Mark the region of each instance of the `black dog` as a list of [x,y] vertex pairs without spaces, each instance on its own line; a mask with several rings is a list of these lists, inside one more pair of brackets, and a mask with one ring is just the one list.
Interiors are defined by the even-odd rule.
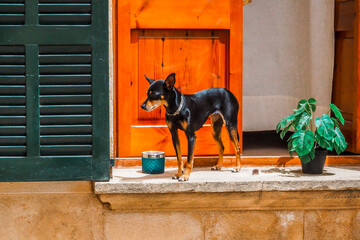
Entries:
[[[161,80],[156,81],[144,76],[151,85],[147,92],[147,100],[140,106],[147,111],[151,111],[163,104],[166,109],[166,122],[171,134],[174,147],[176,152],[178,163],[178,173],[172,178],[181,181],[188,181],[193,167],[194,148],[196,136],[195,131],[199,130],[210,116],[212,128],[213,136],[218,145],[219,151],[219,156],[218,163],[211,170],[220,170],[222,166],[224,147],[221,138],[221,130],[224,122],[228,131],[231,141],[235,147],[236,155],[236,166],[234,172],[240,172],[240,148],[238,140],[239,136],[237,129],[237,117],[239,109],[239,105],[237,99],[229,90],[222,88],[213,88],[204,90],[191,95],[183,95],[174,87],[175,81],[175,73],[171,73],[165,81]],[[188,154],[185,173],[183,173],[183,165],[180,148],[180,144],[178,136],[178,129],[183,130],[188,140]]]

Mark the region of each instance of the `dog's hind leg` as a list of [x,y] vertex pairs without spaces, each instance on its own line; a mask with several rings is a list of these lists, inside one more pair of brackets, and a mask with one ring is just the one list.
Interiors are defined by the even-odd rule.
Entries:
[[233,172],[239,172],[241,168],[240,153],[240,147],[239,143],[237,127],[231,127],[227,125],[227,128],[229,135],[231,141],[234,146],[236,154],[236,166],[233,170]]
[[212,134],[218,146],[219,154],[219,156],[217,164],[210,169],[212,170],[221,170],[222,166],[223,158],[224,146],[221,137],[221,133],[222,127],[224,122],[222,116],[219,114],[214,114],[210,116],[212,129]]

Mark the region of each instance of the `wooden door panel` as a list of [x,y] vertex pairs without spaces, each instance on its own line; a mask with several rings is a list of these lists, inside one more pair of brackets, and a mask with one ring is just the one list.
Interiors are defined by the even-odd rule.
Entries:
[[[166,125],[147,126],[135,125],[131,127],[131,156],[139,156],[139,153],[149,150],[160,150],[165,152],[167,156],[176,156],[174,148],[172,142],[171,135]],[[218,155],[218,148],[212,136],[212,132],[210,124],[205,124],[201,129],[196,132],[197,135],[195,147],[195,154],[200,156],[213,155]],[[233,148],[230,141],[225,125],[222,130],[222,135],[223,143],[225,147],[225,154],[233,154]],[[182,155],[187,155],[188,150],[187,147],[187,140],[184,132],[179,130],[179,135]]]
[[357,86],[359,86],[359,76],[357,76],[357,70],[359,67],[357,60],[359,55],[357,42],[359,41],[358,32],[359,20],[358,16],[359,0],[337,0],[335,7],[335,61],[332,102],[336,104],[342,111],[346,123],[341,127],[348,145],[348,151],[360,153],[360,149],[357,143],[360,142],[359,135],[359,126],[358,122],[360,113],[357,109],[359,105],[359,94],[357,91]]
[[[227,36],[225,31],[193,30],[195,31],[177,30],[145,30],[141,31],[137,31],[138,47],[138,53],[147,52],[138,58],[138,102],[133,106],[140,106],[146,99],[146,92],[149,86],[148,82],[145,80],[144,75],[156,80],[161,79],[165,79],[168,74],[172,72],[176,72],[176,87],[184,94],[192,94],[204,89],[216,87],[226,87],[226,48]],[[154,120],[152,123],[164,124],[165,111],[164,107],[159,108],[151,112],[147,112],[138,107],[134,110],[135,120],[139,125],[141,120]]]
[[[132,29],[230,29],[230,1],[224,0],[183,0],[179,1],[169,0],[131,0],[131,13],[130,20]],[[237,4],[241,5],[241,1],[237,1]]]
[[[168,74],[176,72],[176,87],[184,94],[191,94],[209,88],[227,86],[226,68],[227,58],[226,52],[228,40],[228,31],[201,30],[132,30],[132,42],[138,54],[134,61],[134,68],[137,72],[133,80],[132,89],[132,112],[131,135],[130,145],[131,147],[130,156],[138,156],[142,151],[151,150],[161,150],[166,152],[167,156],[175,156],[175,152],[173,147],[170,133],[165,123],[165,110],[163,106],[151,112],[147,112],[139,107],[147,98],[146,94],[149,84],[145,79],[144,75],[154,79],[165,79]],[[212,132],[209,120],[202,129],[197,132],[197,141],[195,150],[195,154],[200,155],[213,155],[218,154],[218,149],[216,144],[212,137]],[[187,140],[181,130],[180,140],[183,144],[182,154],[187,154]],[[224,145],[229,146],[230,143],[225,126],[223,131],[224,139]],[[233,153],[232,148],[226,147],[225,154]]]

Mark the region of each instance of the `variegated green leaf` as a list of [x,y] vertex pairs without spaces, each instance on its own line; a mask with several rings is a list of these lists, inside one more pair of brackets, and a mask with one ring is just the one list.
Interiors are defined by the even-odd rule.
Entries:
[[299,156],[302,156],[307,154],[312,150],[314,143],[314,134],[309,130],[305,131],[301,130],[299,130],[295,132],[292,137],[293,140],[292,145],[293,143],[293,147]]
[[332,142],[319,135],[317,131],[315,131],[315,140],[318,144],[320,147],[328,149],[330,151],[334,150],[333,149],[333,145]]
[[315,148],[311,148],[313,149],[307,154],[302,156],[299,156],[300,159],[303,164],[309,163],[309,162],[315,158]]
[[296,126],[297,129],[305,130],[308,125],[309,125],[310,117],[310,116],[305,112],[300,116],[299,121]]
[[309,103],[313,113],[314,111],[315,113],[316,107],[315,103],[316,105],[316,100],[314,98],[310,98],[309,100],[308,98],[308,103]]
[[345,121],[344,119],[339,108],[334,104],[331,103],[329,104],[331,109],[335,115],[340,121],[342,124],[343,126]]
[[335,131],[335,136],[332,143],[337,153],[338,154],[339,154],[344,151],[345,151],[347,147],[347,142],[346,144],[345,138],[341,132],[340,128],[336,127],[334,133]]
[[324,137],[325,139],[330,140],[335,136],[334,129],[334,124],[330,117],[327,114],[323,114],[321,118],[316,118],[315,120],[315,124],[318,129],[317,130],[320,136]]

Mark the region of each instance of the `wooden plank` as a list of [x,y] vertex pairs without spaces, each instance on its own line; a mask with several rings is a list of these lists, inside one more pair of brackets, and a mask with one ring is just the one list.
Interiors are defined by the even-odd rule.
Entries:
[[[275,166],[280,167],[299,166],[301,165],[299,157],[273,156],[242,156],[241,159],[242,166]],[[360,166],[360,156],[327,156],[325,164],[327,166]],[[215,165],[217,161],[218,157],[216,156],[196,156],[194,162],[194,167],[211,167]],[[141,157],[134,157],[132,158],[116,158],[115,163],[115,167],[130,167],[141,166]],[[223,162],[223,167],[234,167],[236,161],[234,156],[225,156]],[[165,164],[166,167],[177,167],[177,159],[174,157],[166,157]]]
[[112,100],[113,105],[111,106],[113,111],[113,122],[112,126],[113,134],[113,142],[109,144],[111,144],[112,151],[111,152],[111,158],[115,158],[117,156],[118,142],[118,128],[117,124],[118,120],[117,114],[118,114],[117,108],[118,80],[117,82],[118,76],[118,70],[117,66],[118,58],[117,51],[118,53],[118,41],[117,43],[118,35],[118,0],[112,0],[112,52],[113,80],[113,86],[110,86],[110,89],[112,89],[113,96],[113,102]]
[[[173,1],[154,0],[150,1],[134,0],[131,3],[131,28],[134,29],[230,29],[230,2],[221,0],[199,0],[195,1],[191,0]],[[242,4],[238,1],[237,1],[238,5]]]
[[[175,156],[175,153],[171,138],[171,135],[166,125],[159,125],[155,126],[131,126],[131,151],[129,155],[133,157],[140,156],[143,151],[154,150],[164,151],[167,156]],[[195,148],[195,155],[218,155],[218,149],[217,145],[212,136],[211,130],[211,126],[206,125],[197,132],[197,136]],[[187,140],[183,131],[179,131],[179,135],[181,146],[182,146],[181,151],[183,155],[187,155]],[[225,128],[223,126],[222,137],[225,146],[228,146],[230,142],[229,137]]]
[[229,89],[236,97],[239,103],[238,124],[238,130],[240,138],[239,143],[242,151],[242,89],[242,64],[243,60],[242,53],[243,40],[242,36],[243,32],[243,5],[236,0],[231,0],[231,10],[230,17],[231,21],[230,30],[229,56]]
[[354,0],[349,0],[351,1],[336,1],[335,6],[335,30],[338,31],[352,31],[354,28],[354,17],[355,15]]
[[129,0],[118,1],[117,8],[117,21],[122,24],[117,24],[117,32],[118,36],[116,40],[117,42],[117,52],[114,54],[118,57],[116,62],[117,74],[117,119],[118,131],[116,135],[117,137],[117,145],[121,152],[117,152],[122,156],[126,156],[130,154],[130,134],[131,118],[129,113],[131,113],[131,106],[129,103],[131,96],[129,89],[131,85],[131,66],[132,52],[130,51],[131,45],[130,14],[130,4]]
[[355,99],[357,104],[355,104],[355,113],[353,116],[353,138],[354,142],[352,146],[353,152],[360,153],[360,16],[359,18],[360,10],[360,2],[359,0],[355,0],[355,9],[356,15],[354,29],[354,34],[355,38],[354,40],[355,48],[354,54],[355,52],[355,59],[354,57],[355,67],[355,79],[356,83],[355,87],[356,91],[356,95]]

